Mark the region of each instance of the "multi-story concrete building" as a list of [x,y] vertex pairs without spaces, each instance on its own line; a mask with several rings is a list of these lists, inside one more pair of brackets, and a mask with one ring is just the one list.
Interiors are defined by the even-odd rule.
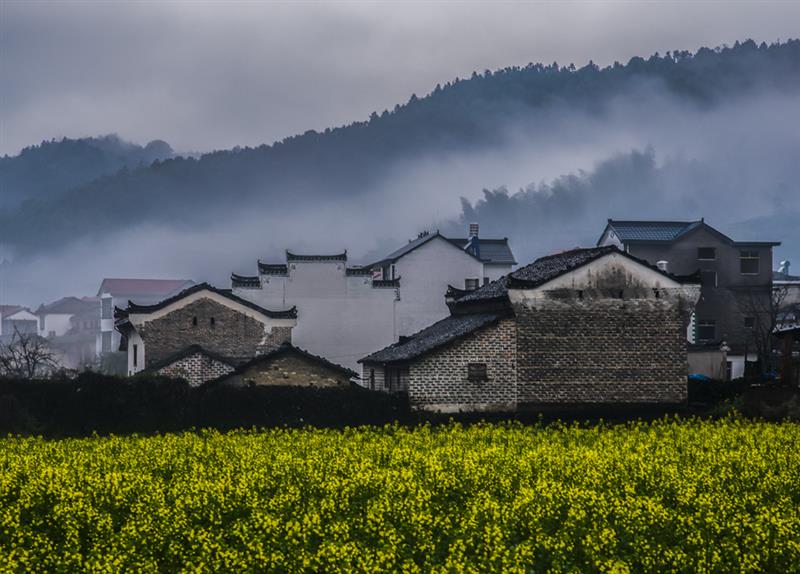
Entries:
[[477,225],[472,224],[468,238],[448,238],[438,233],[424,233],[397,250],[370,264],[357,266],[348,265],[347,251],[334,255],[301,255],[287,251],[285,261],[278,263],[258,263],[259,275],[253,276],[231,275],[234,294],[267,308],[284,308],[297,306],[298,322],[293,334],[293,343],[335,363],[354,369],[361,357],[414,333],[448,315],[445,294],[449,287],[473,290],[510,272],[516,263],[507,239],[479,239]]
[[697,305],[688,333],[689,342],[696,344],[725,342],[729,349],[727,357],[730,378],[737,378],[745,373],[745,361],[756,362],[760,355],[769,354],[769,349],[762,349],[764,337],[759,336],[759,331],[770,332],[772,291],[772,250],[780,242],[766,241],[735,241],[712,227],[702,219],[698,221],[631,221],[609,220],[597,244],[602,245],[616,245],[626,252],[672,273],[683,275],[698,273],[702,279],[702,295]]

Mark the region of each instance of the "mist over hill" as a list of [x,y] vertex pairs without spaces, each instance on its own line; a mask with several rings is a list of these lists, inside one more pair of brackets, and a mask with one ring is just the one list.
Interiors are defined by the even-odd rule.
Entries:
[[[800,138],[795,121],[800,115],[800,41],[757,45],[750,41],[726,48],[672,52],[602,68],[535,64],[479,73],[434,88],[431,93],[346,126],[289,137],[271,145],[214,152],[196,158],[102,161],[62,160],[64,177],[38,175],[48,160],[49,143],[0,161],[0,180],[4,195],[0,217],[0,245],[6,296],[53,298],[67,291],[91,291],[103,275],[189,276],[226,285],[229,271],[253,272],[256,258],[280,257],[284,249],[331,252],[347,249],[354,258],[392,247],[426,227],[462,234],[468,221],[480,221],[483,235],[509,236],[521,263],[552,250],[595,242],[607,218],[705,218],[723,231],[756,233],[758,238],[784,240],[783,257],[800,256],[797,217],[800,207],[797,172]],[[65,279],[58,285],[46,282],[55,272]],[[760,229],[759,221],[775,221],[779,223]]]
[[115,135],[106,136],[75,139],[63,138],[59,140],[44,141],[40,144],[26,147],[17,156],[0,156],[0,207],[13,208],[26,199],[48,200],[73,188],[87,184],[99,177],[116,174],[122,168],[148,167],[153,161],[169,159],[174,155],[171,147],[165,141],[155,140],[143,146],[125,141]]

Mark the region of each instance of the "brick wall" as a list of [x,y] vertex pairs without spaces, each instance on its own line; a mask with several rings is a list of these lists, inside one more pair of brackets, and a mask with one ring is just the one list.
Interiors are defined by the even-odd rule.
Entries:
[[274,385],[332,387],[341,386],[349,386],[349,377],[340,372],[298,355],[289,354],[256,363],[244,372],[230,379],[231,382],[241,384]]
[[216,360],[201,353],[195,353],[182,358],[158,370],[158,374],[174,378],[181,378],[187,381],[191,386],[197,386],[207,381],[212,380],[229,373],[233,371],[233,367],[227,364]]
[[[517,402],[516,383],[516,332],[514,319],[503,319],[496,324],[490,325],[416,360],[410,365],[409,380],[409,399],[414,408],[444,411],[513,410]],[[481,382],[468,380],[468,363],[486,363],[488,380]]]
[[575,403],[587,404],[606,403],[680,403],[687,398],[687,355],[685,335],[686,311],[677,301],[662,299],[623,299],[595,298],[587,300],[545,299],[514,305],[517,318],[518,398],[520,404]]
[[208,298],[204,298],[193,302],[162,317],[148,322],[138,329],[146,344],[146,357],[148,365],[161,361],[193,344],[198,344],[207,350],[225,357],[238,358],[247,358],[254,357],[257,351],[269,349],[291,340],[291,327],[274,327],[265,342],[265,325],[259,321]]

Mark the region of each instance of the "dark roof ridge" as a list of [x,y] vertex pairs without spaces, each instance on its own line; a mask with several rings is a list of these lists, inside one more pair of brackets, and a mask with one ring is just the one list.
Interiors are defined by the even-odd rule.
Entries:
[[285,252],[286,254],[286,261],[347,261],[347,250],[341,253],[333,254],[297,254],[287,249]]
[[142,372],[151,372],[156,371],[169,365],[180,359],[190,356],[196,353],[201,353],[215,360],[226,364],[235,368],[237,363],[236,359],[233,359],[208,350],[198,344],[192,344],[146,367]]
[[294,345],[290,342],[284,342],[279,346],[264,353],[257,355],[249,360],[237,366],[235,370],[231,373],[219,378],[224,379],[236,374],[240,374],[253,365],[270,360],[287,353],[293,352],[315,361],[323,364],[328,367],[347,375],[351,378],[358,377],[358,373],[323,357],[310,352]]
[[200,291],[209,291],[219,295],[237,303],[241,304],[266,316],[272,318],[296,318],[297,314],[296,306],[286,310],[280,311],[274,311],[266,309],[250,301],[233,294],[230,289],[221,289],[214,287],[207,283],[203,282],[188,288],[173,296],[151,305],[138,305],[132,301],[128,301],[128,305],[126,309],[115,308],[115,318],[123,318],[127,317],[132,313],[138,313],[147,314],[164,308],[171,304]]

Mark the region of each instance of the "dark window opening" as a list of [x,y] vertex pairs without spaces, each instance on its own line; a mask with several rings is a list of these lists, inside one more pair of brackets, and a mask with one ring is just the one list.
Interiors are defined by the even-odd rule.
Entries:
[[717,275],[716,271],[702,270],[700,273],[702,286],[707,287],[717,287]]
[[758,251],[746,251],[744,250],[740,252],[740,274],[754,275],[759,273],[760,269],[760,256]]
[[197,326],[198,323],[197,318],[195,315],[192,319],[192,324],[193,326]]
[[216,318],[212,317],[210,319],[210,326],[212,329],[215,328],[215,319]]
[[134,367],[138,366],[138,345],[134,343],[133,348],[133,365]]
[[577,293],[577,298],[581,300],[583,299],[583,290],[578,290]]
[[747,329],[753,329],[755,326],[755,318],[753,317],[745,317],[744,320],[744,327]]
[[370,389],[373,390],[375,389],[375,371],[374,369],[370,369],[369,381],[370,383]]
[[716,260],[716,249],[712,247],[699,247],[697,250],[697,256],[698,260]]
[[714,341],[716,338],[716,322],[713,320],[698,320],[696,326],[696,337],[698,341]]
[[487,285],[490,281],[489,277],[484,277],[483,280],[483,285]]
[[468,380],[471,382],[483,382],[488,380],[487,366],[486,363],[468,363]]

